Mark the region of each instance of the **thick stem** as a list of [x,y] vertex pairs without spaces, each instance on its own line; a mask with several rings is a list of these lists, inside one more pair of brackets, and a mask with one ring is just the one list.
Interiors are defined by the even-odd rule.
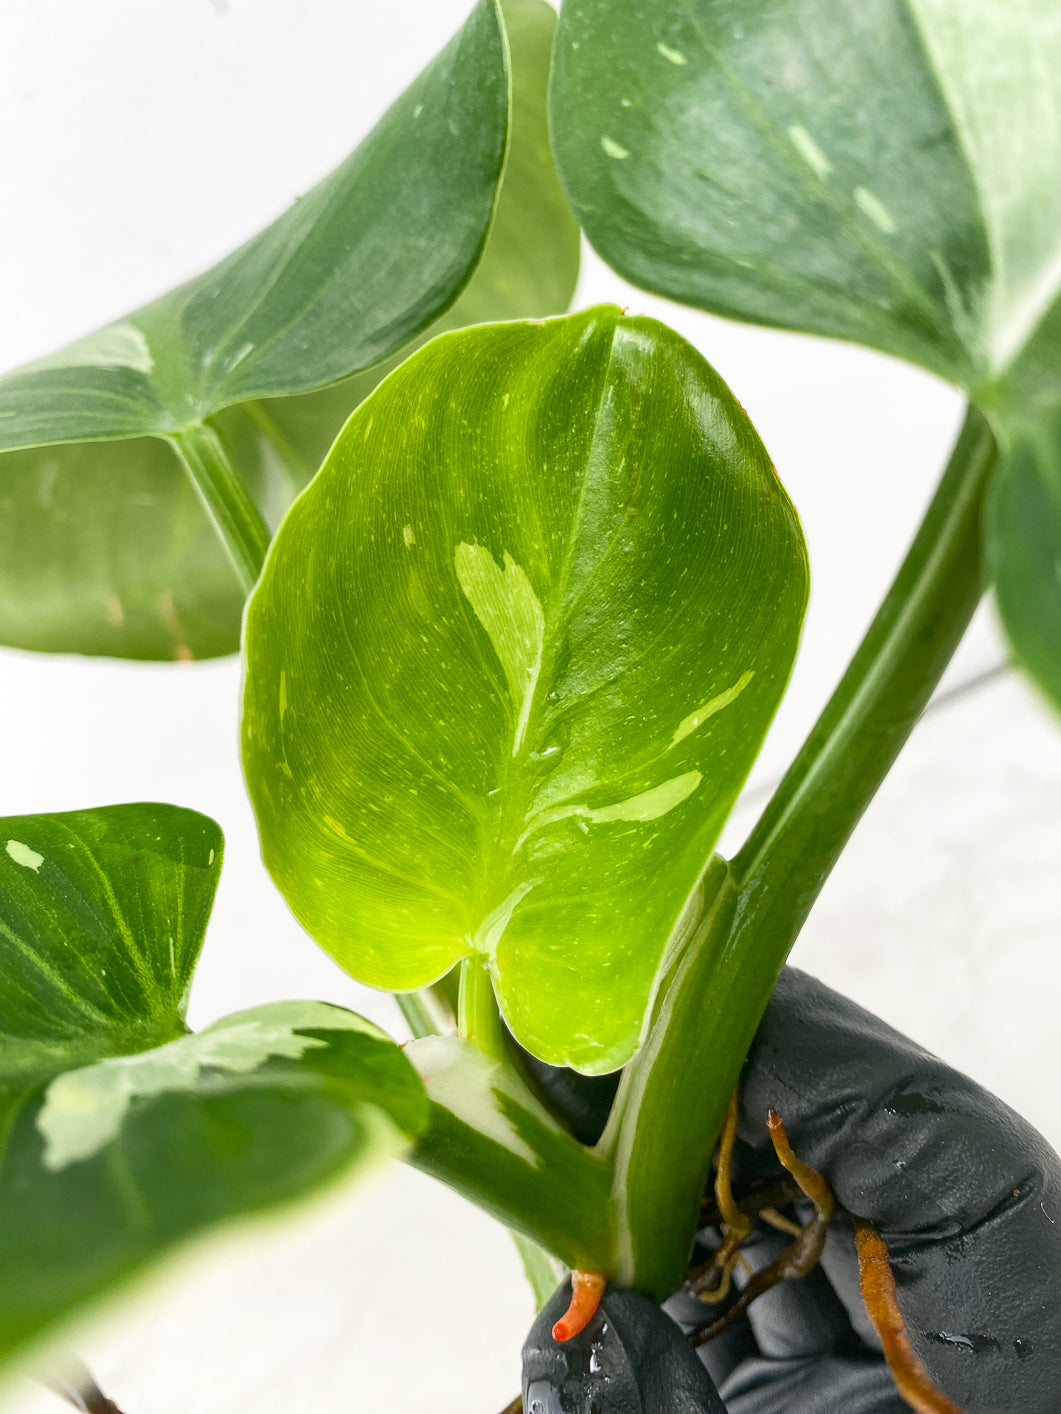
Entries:
[[850,835],[916,723],[966,629],[981,595],[981,520],[985,493],[998,449],[984,416],[970,407],[946,471],[897,576],[838,687],[732,866],[749,902],[770,896],[772,913],[793,917],[788,927],[793,939]]
[[168,437],[229,556],[245,593],[251,592],[261,571],[270,540],[270,533],[216,432],[208,424],[199,424]]
[[707,910],[665,997],[663,1010],[632,1067],[615,1152],[622,1280],[660,1298],[676,1288],[684,1271],[713,1147],[727,1102],[777,977],[816,897],[860,818],[909,735],[965,631],[981,595],[981,511],[997,448],[984,418],[971,409],[944,475],[898,575],[844,677],[722,884],[709,900]]

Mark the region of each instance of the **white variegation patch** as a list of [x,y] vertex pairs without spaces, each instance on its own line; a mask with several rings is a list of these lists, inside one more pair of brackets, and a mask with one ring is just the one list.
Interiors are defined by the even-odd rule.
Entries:
[[733,703],[750,683],[754,676],[754,670],[749,670],[744,672],[733,686],[717,694],[685,717],[675,730],[670,745],[671,749],[696,730],[707,720]]
[[405,1052],[423,1080],[431,1101],[451,1113],[456,1119],[483,1134],[536,1168],[542,1167],[541,1158],[524,1140],[502,1107],[502,1102],[507,1101],[528,1113],[536,1123],[558,1133],[556,1122],[528,1091],[517,1089],[513,1079],[500,1064],[490,1061],[475,1045],[454,1037],[426,1037],[407,1043]]
[[360,1017],[325,1003],[307,1002],[277,1003],[229,1017],[204,1031],[136,1055],[106,1059],[59,1076],[49,1086],[36,1124],[44,1140],[43,1166],[53,1173],[97,1154],[117,1137],[132,1101],[195,1088],[204,1069],[214,1069],[236,1074],[250,1074],[272,1056],[298,1060],[308,1050],[328,1045],[322,1038],[300,1034],[302,1029],[362,1032],[383,1038],[383,1033]]

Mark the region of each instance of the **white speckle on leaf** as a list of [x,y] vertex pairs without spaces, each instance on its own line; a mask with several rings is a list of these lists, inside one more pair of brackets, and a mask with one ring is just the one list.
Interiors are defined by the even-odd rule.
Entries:
[[8,840],[6,844],[6,852],[13,861],[19,865],[38,873],[44,861],[44,857],[20,841]]
[[601,136],[601,146],[606,155],[616,160],[623,160],[629,157],[630,151],[608,136]]
[[419,118],[423,112],[424,104],[418,104],[414,107],[413,114],[414,120]]
[[125,616],[121,600],[118,595],[110,595],[106,600],[104,606],[105,617],[112,628],[119,630],[125,626]]
[[832,163],[807,129],[800,124],[793,124],[786,130],[794,147],[820,179],[824,180],[833,170]]
[[729,688],[710,699],[684,718],[674,732],[668,749],[672,748],[697,729],[707,720],[731,704],[746,688],[754,676],[754,670],[748,670]]
[[132,1056],[110,1058],[58,1076],[49,1086],[35,1124],[44,1141],[43,1166],[53,1173],[95,1155],[117,1137],[132,1101],[178,1091],[194,1091],[205,1068],[247,1076],[272,1057],[299,1059],[308,1050],[328,1045],[324,1039],[297,1034],[300,1028],[361,1032],[382,1036],[378,1029],[348,1011],[317,1002],[277,1003],[227,1018],[202,1032]]
[[891,213],[884,203],[871,190],[861,186],[854,189],[854,200],[860,209],[884,234],[891,235],[896,231],[897,225]]
[[211,848],[208,855],[208,865],[212,865],[214,861],[215,857],[215,850]]
[[656,47],[661,56],[676,66],[683,66],[687,64],[687,59],[685,55],[679,51],[659,42]]
[[416,544],[415,534],[411,525],[405,525],[402,529],[403,540],[406,548],[410,548]]

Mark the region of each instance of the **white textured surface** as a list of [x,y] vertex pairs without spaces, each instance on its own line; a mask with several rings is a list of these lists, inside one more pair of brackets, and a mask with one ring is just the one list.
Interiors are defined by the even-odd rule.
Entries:
[[[207,0],[6,0],[0,12],[0,369],[37,355],[136,305],[224,254],[332,166],[464,17],[467,0],[234,0],[227,6]],[[489,1219],[412,1171],[398,1169],[352,1197],[338,1193],[306,1217],[239,1236],[187,1259],[79,1343],[128,1414],[384,1410],[391,1414],[496,1414],[518,1386],[518,1349],[532,1310],[508,1236]],[[1061,1116],[1052,1083],[1061,1053],[1054,1011],[1061,932],[1061,733],[1020,682],[1005,678],[941,708],[922,723],[823,894],[794,958],[988,1083],[1061,1144]],[[295,995],[333,999],[398,1030],[394,1005],[348,980],[298,929],[262,871],[236,762],[238,667],[232,662],[177,668],[42,658],[0,653],[0,708],[5,814],[140,799],[173,800],[214,814],[228,835],[225,875],[192,1003],[197,1025],[239,1007]],[[961,415],[956,395],[924,375],[860,350],[727,324],[636,294],[590,259],[578,302],[607,299],[658,314],[686,333],[723,372],[755,421],[804,520],[812,557],[814,596],[794,683],[752,779],[760,789],[782,770],[849,655],[916,522]],[[948,679],[960,683],[1000,658],[990,614],[981,614]],[[11,1390],[6,1414],[59,1414],[57,1401],[27,1385]],[[754,816],[741,807],[727,834],[734,843]]]

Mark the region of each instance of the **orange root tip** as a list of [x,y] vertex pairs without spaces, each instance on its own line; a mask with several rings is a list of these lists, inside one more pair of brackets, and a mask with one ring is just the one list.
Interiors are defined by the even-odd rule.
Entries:
[[572,1285],[572,1296],[568,1309],[552,1328],[553,1340],[562,1343],[579,1334],[590,1323],[597,1311],[606,1286],[606,1278],[603,1274],[574,1270],[571,1275]]

